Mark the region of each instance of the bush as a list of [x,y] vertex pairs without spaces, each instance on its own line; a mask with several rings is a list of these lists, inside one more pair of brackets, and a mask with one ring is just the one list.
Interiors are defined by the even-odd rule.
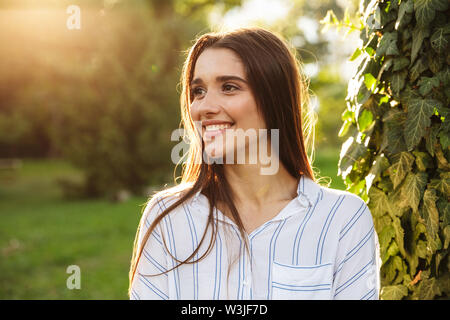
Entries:
[[448,299],[450,288],[448,245],[450,240],[450,194],[449,103],[450,57],[448,47],[450,32],[448,0],[414,0],[370,1],[362,1],[363,26],[361,34],[362,46],[356,49],[353,58],[363,54],[362,62],[348,86],[348,107],[342,116],[344,123],[340,133],[350,136],[342,146],[339,168],[340,175],[345,179],[348,189],[366,199],[374,217],[375,227],[379,236],[382,262],[382,299]]

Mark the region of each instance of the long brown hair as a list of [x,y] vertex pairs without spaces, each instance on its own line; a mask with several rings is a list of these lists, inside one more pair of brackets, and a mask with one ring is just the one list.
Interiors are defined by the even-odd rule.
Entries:
[[[210,205],[207,224],[199,245],[186,260],[182,261],[172,257],[180,264],[162,273],[168,272],[181,265],[199,262],[213,249],[217,232],[217,221],[214,217],[213,210],[219,201],[227,206],[240,231],[242,238],[246,239],[242,222],[234,203],[233,193],[224,173],[223,164],[203,162],[203,142],[196,129],[189,110],[193,99],[190,86],[196,62],[201,53],[208,48],[224,48],[232,50],[239,56],[245,68],[247,80],[267,129],[279,129],[279,158],[281,163],[292,176],[299,179],[302,174],[315,181],[306,147],[312,142],[310,133],[314,125],[308,121],[305,128],[301,118],[308,119],[308,83],[302,72],[299,60],[288,45],[281,37],[261,28],[241,28],[228,32],[213,32],[201,35],[190,49],[183,67],[181,78],[182,90],[180,99],[182,123],[190,143],[186,161],[183,165],[181,186],[186,185],[179,198],[157,216],[144,235],[142,243],[138,243],[140,224],[136,235],[129,276],[130,288],[144,247],[149,237],[160,221],[174,209],[199,191],[207,197]],[[208,248],[198,260],[189,261],[196,255],[204,240],[209,227],[212,227],[211,239]]]

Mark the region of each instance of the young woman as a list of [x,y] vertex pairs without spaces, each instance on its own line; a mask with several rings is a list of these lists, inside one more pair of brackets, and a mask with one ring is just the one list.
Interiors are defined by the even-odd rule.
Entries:
[[[137,232],[130,272],[130,285],[129,294],[131,299],[379,299],[379,254],[378,241],[370,211],[362,199],[348,192],[330,189],[317,184],[308,159],[303,132],[302,114],[307,103],[307,85],[297,60],[286,43],[279,36],[260,28],[246,28],[224,33],[209,33],[201,36],[191,48],[183,69],[181,102],[182,120],[190,140],[188,156],[183,168],[182,181],[178,186],[156,193],[146,205]],[[255,155],[255,145],[261,150],[268,150],[271,164],[276,163],[275,169],[268,173],[262,170],[266,167],[261,153]],[[237,161],[236,154],[245,151],[244,160]],[[239,140],[236,132],[252,133]]]

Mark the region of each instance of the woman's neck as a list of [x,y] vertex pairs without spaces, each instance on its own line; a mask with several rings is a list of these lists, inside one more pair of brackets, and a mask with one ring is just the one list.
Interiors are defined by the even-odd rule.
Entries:
[[293,199],[297,194],[298,179],[289,174],[282,164],[274,175],[265,175],[261,174],[261,164],[234,164],[232,165],[224,164],[224,174],[234,193],[235,197],[235,201],[237,205],[246,204],[244,205],[256,208],[261,208],[267,205],[275,202]]

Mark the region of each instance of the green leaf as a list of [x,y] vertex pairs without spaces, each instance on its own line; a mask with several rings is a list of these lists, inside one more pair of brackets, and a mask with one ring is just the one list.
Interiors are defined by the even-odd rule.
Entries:
[[354,163],[360,158],[364,156],[368,153],[367,147],[360,143],[355,141],[355,137],[349,137],[342,146],[339,163],[338,166],[339,170],[338,171],[338,175],[341,175],[344,179],[350,172]]
[[440,82],[438,78],[436,77],[421,77],[419,81],[418,80],[419,90],[420,94],[423,96],[427,95],[433,88],[435,88],[439,87]]
[[431,300],[435,298],[435,296],[438,296],[442,294],[436,280],[436,278],[431,278],[429,279],[423,279],[420,283],[418,287],[419,295],[419,300]]
[[391,207],[386,194],[381,190],[373,186],[372,186],[369,191],[368,195],[370,200],[369,201],[368,206],[370,210],[374,217],[379,217],[383,216],[386,212],[390,212],[391,211]]
[[449,4],[447,0],[432,0],[431,3],[435,10],[444,11],[448,9],[448,6]]
[[395,29],[398,30],[400,29],[408,23],[410,22],[412,16],[411,13],[413,12],[414,8],[414,4],[412,0],[407,0],[409,1],[402,1],[399,8],[399,11],[395,26]]
[[379,217],[375,219],[374,220],[375,229],[376,229],[378,233],[381,230],[386,226],[391,224],[392,222],[392,220],[389,215],[386,214],[381,217]]
[[427,152],[414,151],[411,153],[413,153],[416,159],[415,161],[418,169],[420,170],[418,171],[425,171],[429,168],[433,168],[434,167],[434,163],[432,158],[431,157]]
[[395,242],[397,243],[398,247],[399,250],[403,257],[405,257],[407,256],[404,248],[404,229],[402,228],[400,219],[397,217],[393,217],[393,225],[395,232]]
[[428,255],[427,250],[427,246],[425,241],[421,240],[420,239],[417,243],[415,250],[415,252],[419,258],[426,259],[427,255]]
[[449,41],[448,37],[445,33],[445,32],[444,28],[438,28],[433,34],[430,39],[431,45],[434,50],[439,54],[443,54],[446,50],[448,46]]
[[353,124],[352,121],[346,120],[343,124],[338,134],[338,137],[343,137],[347,134],[349,129],[352,125]]
[[387,224],[379,234],[380,254],[382,256],[383,256],[390,244],[392,239],[395,237],[395,232],[394,228],[391,223],[388,226]]
[[371,73],[368,73],[364,74],[364,84],[365,84],[367,89],[373,92],[374,92],[377,85],[377,80]]
[[427,28],[434,18],[435,16],[435,9],[433,5],[433,0],[415,0],[414,2],[415,18],[416,16],[417,25],[424,28]]
[[393,254],[392,256],[388,256],[388,259],[386,263],[385,262],[383,266],[384,276],[384,281],[386,281],[390,283],[393,282],[397,275],[398,270],[400,274],[403,270],[403,268],[402,259],[398,256],[392,253],[397,252],[398,254],[398,249],[396,246],[395,241],[393,241],[390,246],[387,254]]
[[386,32],[382,37],[379,44],[377,49],[376,50],[376,57],[387,55],[399,55],[399,51],[397,45],[397,36],[398,38],[397,32]]
[[414,82],[421,74],[423,72],[428,69],[428,62],[426,58],[424,57],[419,57],[419,58],[410,69],[410,75],[409,75],[412,82]]
[[[386,251],[386,255],[382,261],[383,263],[387,261],[388,258],[392,256],[395,257],[399,252],[399,248],[396,242],[394,241],[392,241],[389,246],[387,250]],[[395,229],[394,231],[394,236],[395,234]]]
[[434,157],[435,155],[435,145],[437,142],[437,136],[439,132],[440,128],[441,127],[437,124],[433,124],[431,128],[427,129],[427,133],[425,139],[426,137],[426,142],[425,146],[430,155]]
[[450,137],[448,133],[441,131],[439,135],[440,140],[443,150],[449,148],[450,144]]
[[389,152],[393,154],[401,152],[406,150],[406,144],[404,136],[404,130],[402,124],[394,122],[388,121],[390,122],[386,122],[383,131],[383,139],[382,146],[379,148],[382,150],[386,149]]
[[419,206],[420,201],[422,198],[425,187],[427,183],[427,174],[423,172],[413,173],[414,172],[409,172],[406,177],[401,189],[402,196],[405,198],[411,208],[415,211],[417,211]]
[[431,121],[430,118],[434,112],[434,108],[438,105],[440,105],[440,102],[432,99],[410,99],[408,105],[408,112],[405,126],[405,130],[404,134],[406,141],[408,150],[412,150],[420,141],[425,134],[426,128],[430,126]]
[[393,74],[391,80],[391,86],[390,86],[393,92],[396,96],[399,96],[400,92],[403,88],[405,85],[406,78],[408,74],[409,73],[405,70],[401,70],[403,71],[395,72]]
[[381,293],[381,299],[384,300],[400,300],[404,297],[408,295],[408,289],[403,285],[396,285],[394,286],[386,286],[382,288]]
[[[412,35],[412,39],[413,39],[412,43],[411,54],[411,64],[414,63],[415,59],[416,59],[420,49],[421,49],[423,40],[427,37],[429,37],[429,32],[430,34],[429,27],[427,26],[422,28],[419,24],[414,29]],[[417,10],[416,13],[417,15]]]
[[442,247],[446,250],[448,249],[450,241],[450,225],[447,225],[444,229],[443,233],[444,235],[444,247]]
[[410,64],[410,60],[408,58],[404,57],[399,57],[401,58],[395,58],[394,60],[394,64],[393,71],[397,71],[402,69],[406,67]]
[[440,191],[443,195],[447,197],[450,196],[450,173],[448,172],[441,174],[441,179],[432,179],[429,184],[430,188],[436,189],[436,190]]
[[366,191],[370,190],[371,187],[374,180],[383,172],[389,167],[389,163],[388,159],[383,154],[379,155],[378,155],[373,163],[369,172],[365,178],[366,182]]
[[443,69],[436,74],[436,75],[443,84],[445,86],[447,86],[450,82],[450,66],[446,65]]
[[436,202],[438,198],[434,189],[427,189],[424,194],[423,200],[424,212],[425,216],[424,218],[426,223],[427,231],[430,236],[435,239],[438,235],[439,227],[439,215],[438,211],[436,207]]
[[360,132],[364,132],[370,125],[373,121],[373,117],[372,113],[368,110],[365,109],[359,114],[358,119],[358,124],[359,130]]
[[445,60],[443,55],[439,55],[430,50],[427,55],[427,59],[429,67],[429,68],[437,78],[440,82],[440,80],[437,74],[443,69],[443,67]]
[[362,52],[360,48],[358,46],[352,55],[349,60],[352,61],[353,61],[360,56]]
[[393,184],[393,188],[396,189],[399,184],[403,181],[406,175],[410,172],[415,159],[413,155],[408,152],[401,152],[401,153],[394,155],[392,159],[392,164],[388,170],[389,176]]

